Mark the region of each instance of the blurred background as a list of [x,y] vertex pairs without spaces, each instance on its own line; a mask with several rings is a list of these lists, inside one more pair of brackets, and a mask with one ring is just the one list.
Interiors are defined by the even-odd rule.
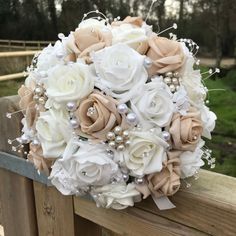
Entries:
[[[206,83],[210,90],[209,95],[209,107],[218,115],[217,125],[211,141],[207,141],[207,146],[213,150],[212,156],[216,158],[216,168],[212,170],[236,177],[236,57],[236,4],[235,0],[157,0],[153,8],[147,23],[153,25],[154,31],[158,31],[158,24],[162,30],[172,26],[174,22],[178,24],[178,28],[175,32],[179,38],[190,38],[199,44],[200,48],[198,56],[201,60],[200,68],[203,72],[215,67],[221,68],[221,72],[207,80]],[[147,17],[146,16],[152,1],[144,0],[0,0],[0,96],[6,96],[16,94],[19,87],[23,82],[23,72],[32,59],[32,52],[26,53],[29,51],[41,49],[51,42],[53,43],[57,38],[58,33],[63,33],[66,35],[77,27],[84,14],[91,10],[99,10],[105,14],[111,19],[120,16],[122,20],[127,15]],[[16,51],[20,51],[21,55],[17,55]],[[162,36],[168,36],[168,32]],[[24,50],[25,54],[21,53]]]

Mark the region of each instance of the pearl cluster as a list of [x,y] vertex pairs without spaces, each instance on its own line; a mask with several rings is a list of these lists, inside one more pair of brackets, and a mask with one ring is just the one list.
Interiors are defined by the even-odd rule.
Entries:
[[68,102],[66,105],[67,111],[69,111],[70,115],[70,123],[73,129],[74,127],[74,129],[78,128],[79,124],[77,120],[74,115],[74,111],[75,111],[77,107],[76,103],[71,101],[72,102]]
[[118,126],[116,126],[113,131],[108,132],[106,136],[106,139],[107,137],[109,147],[115,149],[119,151],[123,151],[125,148],[126,147],[130,145],[129,135],[129,131],[127,130],[123,130],[122,127]]
[[42,84],[40,83],[38,83],[35,88],[34,90],[34,94],[33,98],[35,102],[39,105],[44,105],[46,103],[47,99],[47,97],[45,93],[46,91]]
[[163,79],[164,83],[168,85],[170,89],[171,92],[174,93],[178,90],[181,82],[181,79],[178,72],[167,72],[164,77]]

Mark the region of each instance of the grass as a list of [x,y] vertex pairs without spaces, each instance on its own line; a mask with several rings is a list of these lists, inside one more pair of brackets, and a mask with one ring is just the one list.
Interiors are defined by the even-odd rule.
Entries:
[[[215,80],[210,79],[206,80],[206,84],[209,90],[214,89],[223,89],[226,91],[209,91],[209,108],[216,113],[218,118],[214,132],[211,140],[206,140],[206,145],[213,151],[212,156],[216,158],[216,167],[213,171],[236,177],[236,104],[236,70],[229,70],[222,78],[216,77]],[[0,82],[0,96],[7,96],[17,94],[17,90],[23,82],[23,78],[19,80]],[[206,68],[202,68],[203,71],[208,69]],[[209,169],[206,165],[204,168]]]

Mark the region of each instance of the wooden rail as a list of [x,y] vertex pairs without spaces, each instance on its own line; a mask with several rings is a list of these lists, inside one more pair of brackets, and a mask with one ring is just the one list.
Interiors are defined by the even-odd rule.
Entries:
[[22,51],[6,52],[0,52],[0,58],[11,57],[16,57],[27,56],[31,56],[35,55],[35,54],[40,52],[40,50],[32,50],[30,51]]
[[38,41],[16,40],[0,39],[0,48],[6,48],[10,50],[12,49],[16,49],[33,50],[37,49],[39,50],[45,47],[49,44],[53,44],[56,42],[54,41]]
[[[81,236],[116,236],[120,235],[141,236],[207,236],[211,235],[218,236],[236,236],[236,179],[231,177],[204,170],[200,172],[200,178],[196,181],[192,180],[193,184],[189,189],[183,188],[174,196],[171,199],[177,208],[165,211],[161,211],[157,209],[151,198],[143,201],[132,208],[120,211],[110,210],[96,207],[94,203],[87,199],[79,197],[65,196],[61,195],[54,187],[48,187],[43,184],[15,174],[8,170],[0,168],[0,224],[4,226],[5,236],[43,236],[47,235],[56,236]],[[0,150],[7,152],[12,153],[9,145],[7,142],[8,137],[12,139],[20,135],[21,125],[20,120],[23,116],[18,114],[10,120],[3,115],[0,119],[0,131],[1,135]],[[18,100],[17,96],[0,98],[0,113],[4,114],[9,111],[13,112],[19,109],[17,105]],[[23,157],[18,154],[20,159]]]

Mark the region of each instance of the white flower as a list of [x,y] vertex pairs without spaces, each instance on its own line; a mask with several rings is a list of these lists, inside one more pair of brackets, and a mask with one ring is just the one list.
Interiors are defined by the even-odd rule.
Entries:
[[141,200],[141,198],[140,193],[135,189],[135,185],[130,183],[131,184],[126,185],[126,183],[118,183],[114,184],[111,184],[96,188],[93,189],[91,194],[93,198],[97,204],[97,206],[99,206],[107,208],[112,208],[118,210],[124,209],[128,207],[129,206],[133,206],[135,201],[136,202]]
[[187,95],[187,93],[184,87],[182,86],[181,85],[177,92],[174,93],[172,99],[172,100],[175,105],[175,112],[179,112],[182,115],[186,115],[186,114],[190,107],[189,99]]
[[126,102],[131,98],[141,94],[139,94],[148,77],[147,72],[143,65],[144,57],[131,48],[124,44],[118,44],[93,53],[93,59],[96,71],[99,77],[95,84],[99,88],[102,90],[109,90],[109,95],[110,95],[120,100],[120,102]]
[[[62,176],[61,172],[69,176],[72,182],[73,189],[71,189],[70,194],[72,194],[77,191],[78,193],[92,185],[94,186],[98,186],[110,183],[112,179],[120,175],[119,171],[118,166],[115,162],[110,159],[103,145],[99,144],[91,145],[85,142],[79,142],[71,140],[67,146],[62,159],[57,159],[57,164],[52,167],[53,173],[49,176],[53,184],[57,187],[60,192],[65,192],[65,188],[68,189],[67,185],[70,185],[68,177],[66,182],[68,183],[64,184],[64,179],[59,177]],[[74,186],[73,183],[77,183]]]
[[204,161],[201,158],[204,152],[203,151],[201,148],[204,146],[205,142],[202,140],[200,140],[200,141],[194,152],[188,151],[183,152],[180,156],[180,162],[181,174],[181,178],[185,178],[193,176],[200,168],[200,167],[204,165]]
[[58,65],[48,72],[48,77],[45,81],[45,86],[47,94],[49,101],[52,100],[58,103],[77,100],[81,99],[85,97],[91,93],[94,87],[94,78],[90,71],[90,66],[80,63],[72,63],[68,65]]
[[193,67],[195,62],[193,56],[191,56],[189,55],[186,59],[185,63],[181,71],[181,78],[182,80],[181,85],[183,85],[187,92],[189,98],[194,105],[199,104],[199,102],[203,102],[206,96],[206,92],[204,86],[201,81],[201,75],[200,70],[194,70],[194,68]]
[[210,111],[208,107],[204,105],[200,108],[202,123],[203,121],[203,136],[209,139],[211,139],[211,132],[214,130],[215,126],[215,122],[217,118],[217,117],[214,112]]
[[145,127],[146,126],[149,128],[155,125],[162,127],[168,125],[172,117],[174,110],[174,105],[171,99],[172,95],[166,85],[162,82],[161,78],[155,78],[150,83],[145,84],[140,95],[131,100],[132,110],[137,114],[140,124]]
[[46,48],[45,47],[39,55],[37,61],[37,69],[39,72],[43,71],[47,71],[53,67],[58,64],[61,64],[61,55],[62,55],[66,56],[66,52],[62,43],[60,42],[62,41],[57,41],[53,47],[50,43]]
[[160,172],[162,168],[162,163],[166,158],[166,149],[168,145],[164,140],[160,138],[161,134],[160,130],[156,130],[152,132],[146,131],[134,131],[130,132],[130,139],[131,143],[129,147],[124,151],[123,155],[124,161],[127,167],[131,171],[131,175],[138,176],[142,176],[146,174],[152,174],[150,173]]
[[109,23],[108,25],[107,22],[104,20],[99,20],[90,18],[90,19],[83,20],[79,25],[78,28],[81,29],[92,27],[95,29],[103,30],[104,29],[109,29],[110,27]]
[[44,157],[56,158],[62,155],[66,146],[67,142],[69,141],[72,136],[72,131],[70,127],[68,114],[62,110],[57,111],[55,110],[50,110],[45,112],[41,112],[39,117],[36,123],[36,127],[38,138],[42,146],[43,152]]
[[134,49],[138,48],[138,45],[142,42],[147,41],[147,37],[145,27],[144,28],[138,27],[132,24],[128,24],[122,24],[119,26],[112,27],[112,33],[113,37],[112,42],[113,45],[119,43],[124,43],[128,45]]

